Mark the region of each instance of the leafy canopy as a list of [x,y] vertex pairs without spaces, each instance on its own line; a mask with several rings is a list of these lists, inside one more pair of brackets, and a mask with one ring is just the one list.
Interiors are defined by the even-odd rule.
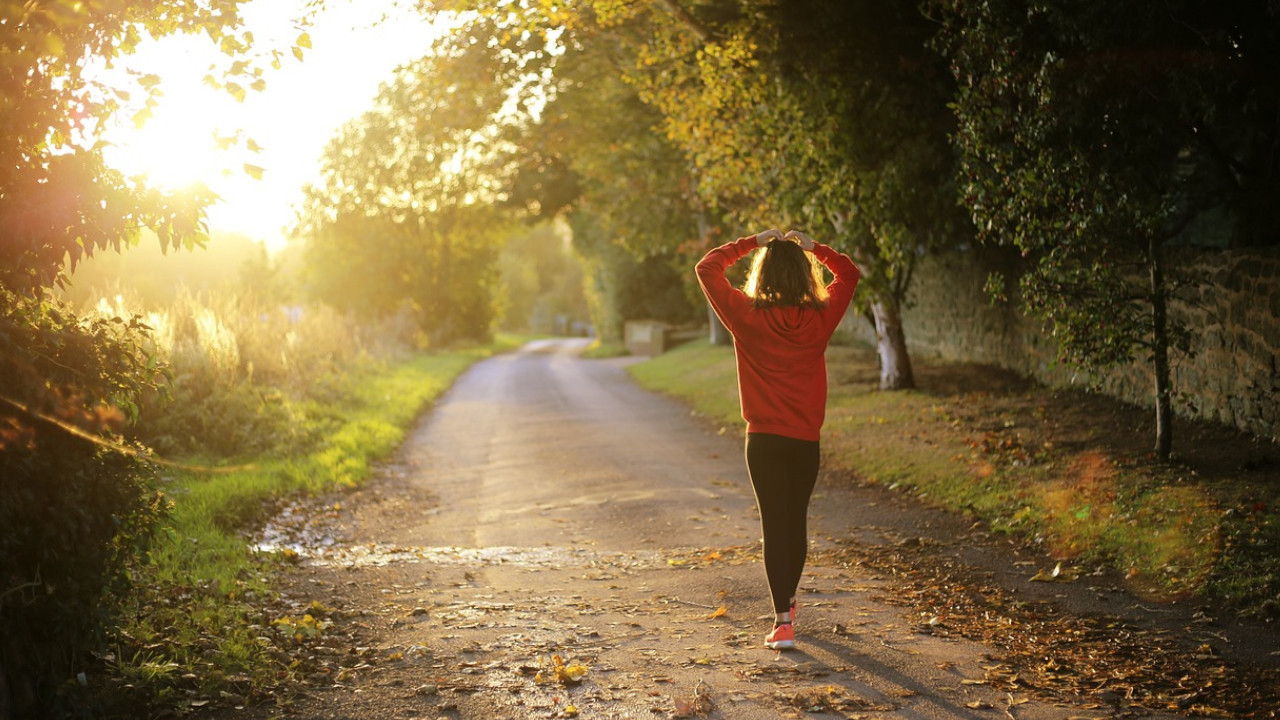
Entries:
[[1208,223],[1228,226],[1232,244],[1245,245],[1275,240],[1276,203],[1259,201],[1280,189],[1280,168],[1274,161],[1280,133],[1274,122],[1280,98],[1275,61],[1280,45],[1276,13],[1260,4],[1026,2],[1007,0],[977,4],[947,0],[931,3],[946,28],[941,46],[951,57],[958,82],[956,147],[961,151],[961,196],[984,240],[1016,246],[1031,263],[1020,284],[1025,307],[1049,323],[1065,359],[1095,369],[1130,360],[1138,347],[1150,347],[1156,328],[1151,306],[1178,287],[1177,267],[1167,285],[1152,285],[1149,275],[1169,245],[1185,241]]

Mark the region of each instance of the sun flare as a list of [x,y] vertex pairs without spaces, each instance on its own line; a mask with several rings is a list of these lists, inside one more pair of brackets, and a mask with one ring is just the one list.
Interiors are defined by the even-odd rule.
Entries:
[[111,146],[107,161],[128,176],[142,176],[152,185],[166,189],[178,189],[200,183],[212,186],[244,165],[245,143],[242,130],[249,118],[244,104],[203,82],[208,66],[208,54],[199,53],[189,38],[172,38],[148,48],[130,64],[136,71],[160,76],[162,93],[149,117],[135,123],[132,117],[121,117],[119,126],[107,132]]
[[[339,126],[370,106],[378,86],[399,65],[419,56],[446,27],[448,19],[430,18],[393,0],[328,3],[307,29],[312,46],[299,63],[286,51],[284,63],[265,72],[263,90],[249,92],[240,100],[204,80],[226,58],[203,37],[178,35],[148,42],[113,71],[103,71],[104,78],[127,88],[132,82],[123,65],[138,73],[158,76],[162,93],[146,122],[134,124],[136,106],[123,113],[102,138],[111,144],[106,154],[107,163],[129,176],[141,176],[154,187],[176,191],[202,182],[222,199],[208,211],[212,229],[248,234],[269,244],[282,244],[303,186],[317,178],[322,150]],[[287,50],[302,30],[295,20],[312,5],[308,0],[254,0],[244,6],[248,26],[263,47]],[[146,93],[130,92],[137,106]]]
[[185,106],[170,115],[152,120],[123,143],[117,145],[118,161],[114,164],[128,176],[141,175],[153,186],[171,190],[184,188],[200,183],[213,186],[218,178],[228,175],[234,165],[231,151],[220,149],[216,139],[219,128],[208,125],[209,115],[200,113],[201,106]]

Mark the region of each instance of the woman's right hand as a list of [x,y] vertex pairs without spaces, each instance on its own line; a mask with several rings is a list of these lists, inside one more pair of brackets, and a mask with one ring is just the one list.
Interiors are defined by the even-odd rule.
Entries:
[[782,239],[783,235],[779,230],[771,228],[763,231],[756,234],[757,245],[764,248],[770,241]]
[[805,251],[812,251],[814,247],[814,241],[806,234],[797,230],[790,230],[785,234],[785,239],[796,241]]

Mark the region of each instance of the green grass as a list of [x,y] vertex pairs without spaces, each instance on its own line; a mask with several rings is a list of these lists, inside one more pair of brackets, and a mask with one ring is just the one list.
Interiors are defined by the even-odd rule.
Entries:
[[733,349],[729,347],[712,346],[706,339],[682,344],[671,351],[629,367],[629,372],[645,388],[682,398],[696,410],[723,426],[745,428],[745,424],[741,417],[736,381],[736,373]]
[[[1275,599],[1280,588],[1280,533],[1270,518],[1278,497],[1275,487],[1257,486],[1231,491],[1254,499],[1244,505],[1219,484],[1199,480],[1185,468],[1156,465],[1108,451],[1103,420],[1085,417],[1073,426],[1074,432],[1093,432],[1094,442],[1062,442],[1063,404],[1072,400],[1034,386],[1011,392],[881,392],[876,388],[877,368],[873,352],[833,346],[828,353],[830,388],[827,418],[822,437],[825,467],[912,494],[927,504],[973,515],[994,529],[1039,543],[1066,566],[1082,571],[1106,565],[1129,576],[1135,590],[1161,597],[1192,595],[1215,597],[1259,615],[1276,615]],[[721,426],[741,429],[732,349],[697,340],[629,368],[642,386],[680,398]]]
[[589,359],[604,359],[627,356],[629,353],[625,346],[603,343],[598,337],[583,351],[582,356]]
[[297,672],[297,662],[281,649],[290,644],[289,634],[275,630],[294,621],[272,616],[273,574],[288,557],[258,552],[251,547],[250,532],[287,498],[356,486],[368,478],[372,465],[395,450],[416,418],[474,361],[520,345],[521,337],[503,337],[490,346],[419,355],[391,364],[370,368],[339,380],[337,390],[308,412],[323,429],[322,440],[311,450],[294,457],[263,457],[228,470],[178,473],[166,481],[173,506],[163,529],[153,543],[146,564],[136,569],[135,592],[118,600],[117,615],[125,619],[115,637],[115,690],[127,686],[138,701],[150,704],[180,703],[193,693],[203,697],[264,695],[284,684]]

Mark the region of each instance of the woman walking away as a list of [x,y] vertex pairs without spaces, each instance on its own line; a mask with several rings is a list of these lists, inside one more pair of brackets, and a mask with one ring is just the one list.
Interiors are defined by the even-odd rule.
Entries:
[[[825,351],[852,298],[861,273],[850,258],[800,232],[769,229],[710,250],[695,267],[705,296],[734,338],[741,412],[748,425],[745,446],[746,463],[761,518],[765,569],[776,618],[775,626],[764,641],[772,650],[795,647],[796,594],[807,555],[807,510],[819,467],[819,438],[826,411],[827,387]],[[727,268],[753,251],[757,251],[744,290],[735,289],[724,275]],[[834,275],[833,281],[824,288],[822,265]]]

